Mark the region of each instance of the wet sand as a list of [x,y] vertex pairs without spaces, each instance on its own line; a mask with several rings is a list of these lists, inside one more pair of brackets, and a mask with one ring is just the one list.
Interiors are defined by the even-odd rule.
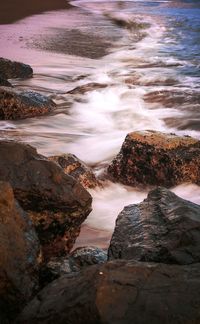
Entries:
[[4,1],[0,1],[0,24],[9,24],[21,19],[22,19],[28,16],[41,13],[45,11],[48,11],[60,9],[66,9],[71,7],[67,1],[65,0],[13,0],[8,0]]

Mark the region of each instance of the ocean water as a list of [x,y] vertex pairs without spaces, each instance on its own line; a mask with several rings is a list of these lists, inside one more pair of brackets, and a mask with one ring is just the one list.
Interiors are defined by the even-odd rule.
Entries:
[[[50,96],[59,105],[54,115],[18,121],[0,121],[0,138],[15,139],[32,144],[43,154],[52,155],[70,152],[75,154],[94,169],[96,173],[101,173],[119,150],[127,133],[132,131],[150,129],[184,135],[190,135],[200,139],[200,1],[133,1],[73,0],[73,9],[50,12],[30,17],[13,24],[0,26],[0,56],[22,61],[31,64],[35,73],[33,79],[22,81],[17,79],[12,83],[22,89],[30,88]],[[93,209],[84,226],[103,233],[98,243],[95,235],[90,239],[87,230],[79,239],[78,244],[106,244],[114,227],[116,217],[125,205],[142,201],[147,196],[148,188],[144,191],[108,182],[105,188],[90,191],[93,197]],[[183,184],[171,189],[182,197],[200,204],[200,187],[192,184]],[[66,93],[75,87],[94,82],[106,84],[106,88],[95,89],[84,94],[71,95]]]

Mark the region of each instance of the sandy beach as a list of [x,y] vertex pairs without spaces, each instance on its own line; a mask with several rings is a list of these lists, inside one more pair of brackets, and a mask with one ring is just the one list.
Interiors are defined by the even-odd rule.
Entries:
[[14,1],[12,0],[9,0],[5,1],[1,1],[0,4],[0,24],[9,24],[21,19],[22,19],[28,16],[41,13],[45,11],[70,8],[70,5],[68,4],[66,0],[32,0],[28,1],[24,0],[18,0]]

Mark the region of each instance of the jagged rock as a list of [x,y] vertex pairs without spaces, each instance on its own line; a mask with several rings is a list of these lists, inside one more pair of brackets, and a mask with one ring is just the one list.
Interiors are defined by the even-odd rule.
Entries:
[[2,77],[6,79],[19,78],[29,78],[33,76],[33,72],[32,68],[28,65],[23,63],[12,61],[1,57],[0,60],[0,73]]
[[134,132],[127,135],[119,153],[113,160],[108,168],[108,172],[114,181],[118,181],[124,184],[134,186],[139,184],[148,185],[160,185],[166,187],[170,187],[185,182],[192,182],[200,185],[200,141],[188,136],[181,137],[174,134],[168,134],[152,131],[144,131],[142,132]]
[[40,251],[39,242],[33,226],[26,213],[21,208],[14,198],[13,191],[9,183],[0,181],[0,322],[5,323],[13,318],[17,312],[22,309],[26,302],[28,302],[38,287],[39,280],[38,269],[40,259]]
[[0,75],[0,86],[12,87],[11,83],[4,78]]
[[177,264],[188,264],[195,263],[200,261],[200,206],[180,198],[176,195],[165,188],[160,187],[149,192],[148,197],[142,203],[128,206],[120,213],[117,219],[115,229],[111,240],[108,254],[110,259],[132,259],[140,261],[147,261]]
[[53,255],[62,255],[72,247],[75,240],[79,233],[81,224],[84,221],[91,210],[91,196],[73,177],[66,175],[60,167],[55,163],[50,161],[42,155],[37,154],[36,149],[28,145],[23,144],[11,141],[0,141],[0,180],[9,181],[13,188],[15,196],[23,208],[28,211],[37,231],[46,258]]
[[49,323],[68,324],[111,324],[115,323],[120,324],[145,324],[149,323],[156,324],[178,324],[176,323],[186,324],[191,323],[196,324],[200,324],[200,264],[189,265],[185,266],[141,263],[137,263],[132,261],[116,260],[101,265],[89,267],[79,273],[75,273],[61,277],[50,284],[39,293],[29,304],[24,310],[16,322],[19,324]]
[[64,155],[48,157],[50,158],[48,159],[54,161],[57,163],[62,167],[65,173],[70,175],[77,179],[82,185],[85,188],[95,188],[95,187],[100,185],[100,183],[96,178],[92,170],[84,164],[84,162],[78,159],[75,155],[71,154],[62,154]]
[[0,119],[7,120],[28,118],[43,115],[51,111],[57,106],[52,100],[45,96],[35,92],[31,91],[22,91],[7,87],[0,87]]
[[98,83],[94,82],[90,82],[92,83],[88,83],[77,87],[67,92],[69,94],[85,94],[86,92],[93,91],[97,89],[105,88],[109,85],[105,84]]
[[48,283],[56,279],[65,274],[68,274],[72,272],[76,272],[91,265],[105,263],[107,260],[107,253],[103,250],[97,247],[92,247],[82,247],[78,248],[71,253],[66,257],[56,257],[52,258],[45,264],[41,267],[40,278],[41,285],[44,287]]

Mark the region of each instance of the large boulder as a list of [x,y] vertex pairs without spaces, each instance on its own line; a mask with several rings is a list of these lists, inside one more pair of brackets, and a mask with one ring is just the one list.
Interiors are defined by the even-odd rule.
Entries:
[[21,208],[14,198],[13,191],[9,183],[0,181],[0,323],[6,323],[6,319],[11,320],[16,313],[23,308],[23,307],[36,291],[37,290],[39,281],[38,268],[40,260],[40,251],[39,242],[33,226],[26,213]]
[[128,324],[132,323],[137,324],[145,324],[149,323],[156,324],[178,324],[176,323],[186,324],[190,323],[195,324],[200,324],[200,264],[196,264],[188,266],[168,265],[159,264],[139,263],[131,261],[119,260],[115,260],[102,265],[89,267],[79,273],[72,274],[61,277],[50,284],[37,295],[24,310],[18,319],[16,323],[21,324],[47,323],[70,324]]
[[15,196],[24,210],[28,211],[37,231],[41,243],[43,247],[43,251],[45,256],[59,255],[63,254],[73,246],[75,240],[79,233],[81,224],[84,221],[91,210],[91,203],[92,199],[89,193],[83,188],[81,184],[72,177],[65,174],[61,168],[55,163],[50,161],[43,156],[38,154],[35,148],[30,146],[12,141],[0,141],[0,180],[9,181],[13,188]]
[[79,159],[74,155],[69,153],[70,154],[65,154],[58,156],[53,156],[49,157],[49,160],[51,160],[59,164],[63,169],[65,173],[70,175],[77,179],[82,185],[85,188],[94,188],[99,185],[100,185],[100,183],[96,178],[91,168],[88,167],[84,162]]
[[126,137],[119,153],[113,160],[108,168],[108,172],[112,179],[123,183],[123,184],[135,186],[139,184],[146,185],[160,185],[166,187],[170,187],[185,182],[192,182],[200,185],[200,141],[188,136],[181,137],[174,134],[168,134],[152,131],[145,131],[141,132],[137,132],[129,133]]
[[0,75],[0,86],[12,87],[11,83],[1,76],[1,73]]
[[178,264],[190,264],[200,261],[200,206],[180,198],[168,190],[160,187],[151,191],[148,196],[142,203],[128,206],[120,213],[116,221],[116,226],[111,240],[108,254],[110,259],[132,259],[140,261],[149,261]]
[[32,68],[28,65],[23,63],[9,60],[1,57],[0,60],[0,74],[1,74],[3,78],[7,79],[18,78],[28,78],[32,77],[33,73],[33,72]]
[[47,113],[52,111],[56,106],[56,105],[52,100],[47,97],[36,92],[30,91],[22,91],[18,90],[8,87],[0,87],[0,119],[7,120],[11,120],[28,118],[43,115]]

